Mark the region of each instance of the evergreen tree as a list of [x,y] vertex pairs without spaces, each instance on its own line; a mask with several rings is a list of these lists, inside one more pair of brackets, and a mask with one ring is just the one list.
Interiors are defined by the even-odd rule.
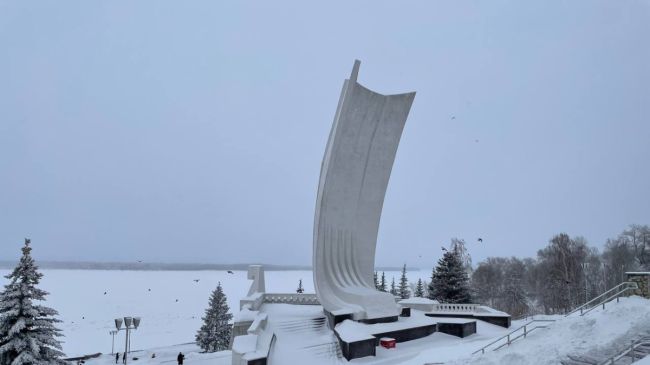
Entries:
[[439,261],[437,266],[434,270],[432,276],[432,280],[429,286],[429,298],[436,300],[442,303],[470,303],[472,301],[468,277],[460,257],[456,251],[447,251]]
[[425,298],[429,298],[430,297],[429,293],[429,289],[430,283],[428,281],[424,280],[423,281],[423,286],[424,296]]
[[6,286],[4,292],[0,293],[0,364],[23,365],[52,365],[67,364],[62,360],[61,343],[55,338],[63,336],[55,324],[61,321],[53,317],[59,314],[55,310],[33,303],[37,301],[44,301],[48,293],[36,287],[43,275],[38,272],[38,268],[31,256],[30,240],[25,238],[25,243],[22,249],[22,256],[18,264],[10,274],[4,277],[10,280]]
[[424,288],[423,283],[421,279],[418,279],[417,286],[416,284],[415,294],[414,292],[415,297],[424,297]]
[[217,287],[213,292],[209,301],[209,306],[206,310],[203,319],[204,323],[197,333],[196,338],[197,345],[202,348],[205,352],[214,352],[228,349],[232,329],[232,325],[229,322],[233,317],[229,310],[226,297],[223,291],[220,282]]
[[402,271],[399,285],[399,289],[398,293],[401,299],[406,299],[410,297],[410,293],[408,280],[406,276],[406,264],[404,264]]
[[390,292],[393,296],[397,296],[398,295],[398,291],[397,291],[394,277],[392,277],[391,287]]
[[380,291],[385,292],[387,291],[386,281],[385,276],[385,272],[382,272],[381,280],[379,288]]
[[434,282],[436,273],[436,269],[434,268],[432,272],[431,279],[427,286],[427,291],[426,296],[428,299],[435,300],[434,294],[433,291]]
[[380,287],[378,279],[378,274],[376,270],[374,273],[374,284],[376,289],[379,290],[380,290]]
[[304,293],[304,289],[302,283],[302,279],[299,279],[299,284],[297,289],[296,292],[300,294]]

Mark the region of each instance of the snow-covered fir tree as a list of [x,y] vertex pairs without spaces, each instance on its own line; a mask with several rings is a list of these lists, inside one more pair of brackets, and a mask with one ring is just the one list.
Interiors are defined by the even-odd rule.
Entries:
[[217,287],[213,292],[210,298],[208,307],[203,318],[204,323],[197,333],[196,338],[197,345],[202,348],[205,352],[214,352],[228,349],[232,329],[232,325],[229,323],[233,316],[229,311],[226,296],[223,291],[220,282]]
[[464,268],[461,259],[456,251],[447,251],[439,261],[432,274],[432,280],[429,286],[429,299],[437,300],[442,303],[471,303],[471,294],[468,275]]
[[422,280],[419,278],[416,286],[414,296],[416,297],[420,297],[420,298],[424,297],[424,286]]
[[392,277],[391,288],[390,287],[390,292],[393,296],[397,296],[398,295],[398,291],[397,291],[394,277]]
[[55,324],[61,321],[53,317],[59,314],[55,310],[35,303],[37,301],[44,301],[48,293],[36,287],[43,275],[39,273],[31,254],[30,240],[25,238],[25,243],[22,249],[22,256],[18,264],[10,274],[4,277],[10,280],[0,295],[0,364],[23,365],[52,365],[67,364],[60,358],[64,355],[61,350],[61,345],[57,338],[63,336]]
[[302,279],[299,279],[299,282],[298,287],[296,291],[296,292],[300,294],[304,293],[304,289],[302,283]]
[[398,295],[399,295],[401,299],[406,299],[410,297],[410,293],[408,280],[406,276],[406,264],[404,264],[401,274]]
[[382,272],[381,279],[380,283],[379,288],[380,291],[385,292],[387,291],[387,285],[385,277],[385,272]]

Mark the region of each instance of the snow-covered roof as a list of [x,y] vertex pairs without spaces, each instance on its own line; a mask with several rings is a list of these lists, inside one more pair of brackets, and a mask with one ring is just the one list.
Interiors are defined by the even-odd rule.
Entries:
[[343,341],[350,342],[373,338],[373,334],[384,333],[401,330],[409,328],[428,326],[436,324],[439,320],[425,316],[423,312],[417,311],[413,311],[411,317],[399,317],[398,321],[394,322],[370,324],[366,324],[349,320],[345,320],[336,326],[335,329]]
[[363,324],[349,320],[346,320],[336,326],[336,331],[341,339],[346,342],[353,342],[371,339],[375,337],[365,331],[363,327]]

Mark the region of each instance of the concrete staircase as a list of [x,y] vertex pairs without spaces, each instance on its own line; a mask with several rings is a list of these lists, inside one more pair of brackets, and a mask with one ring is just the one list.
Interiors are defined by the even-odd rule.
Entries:
[[650,336],[646,336],[631,342],[629,345],[617,350],[614,355],[607,358],[599,358],[588,355],[571,355],[566,359],[561,361],[561,365],[629,365],[649,355],[650,355]]
[[276,341],[270,355],[270,363],[312,364],[316,358],[319,364],[343,364],[343,359],[340,347],[337,339],[328,326],[326,317],[322,316],[315,316],[310,318],[286,320],[278,321],[271,324],[272,329],[276,336]]
[[[582,305],[569,312],[565,317],[573,315],[578,315],[582,316],[586,315],[595,309],[601,307],[604,309],[608,303],[619,302],[620,297],[627,295],[632,291],[638,289],[636,282],[623,282]],[[525,339],[529,333],[538,328],[548,328],[547,324],[540,324],[536,322],[554,322],[554,320],[533,320],[475,351],[471,354],[483,354],[488,351],[496,351],[504,347],[509,346],[515,341],[521,339]],[[598,361],[582,355],[582,357],[570,358],[566,360],[566,365],[579,365],[594,364],[599,365]]]

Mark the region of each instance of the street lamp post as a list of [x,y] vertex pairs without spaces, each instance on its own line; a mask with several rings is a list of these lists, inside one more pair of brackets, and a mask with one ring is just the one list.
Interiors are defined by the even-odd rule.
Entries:
[[115,354],[114,353],[114,348],[115,336],[118,332],[117,330],[113,330],[108,333],[111,335],[112,335],[112,346],[111,355]]
[[[128,356],[127,356],[130,351],[130,334],[131,330],[138,328],[140,323],[141,319],[140,317],[124,317],[123,319],[119,318],[115,319],[115,324],[117,331],[124,330],[126,331],[125,340],[125,349],[123,357],[124,361],[123,363],[126,365],[128,361]],[[124,322],[124,329],[122,329],[122,325]]]

